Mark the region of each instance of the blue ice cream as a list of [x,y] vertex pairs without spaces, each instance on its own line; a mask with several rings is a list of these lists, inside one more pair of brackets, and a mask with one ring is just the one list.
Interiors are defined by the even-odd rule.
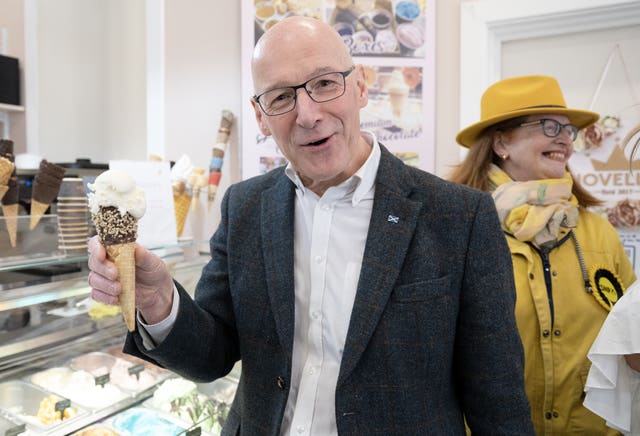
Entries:
[[123,436],[174,436],[185,431],[185,429],[163,418],[157,416],[157,412],[140,408],[133,408],[127,410],[122,413],[115,416],[111,425],[117,431]]

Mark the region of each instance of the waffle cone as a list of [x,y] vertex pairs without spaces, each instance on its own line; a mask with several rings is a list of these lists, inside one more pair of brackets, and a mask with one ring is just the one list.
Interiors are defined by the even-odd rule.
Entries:
[[42,203],[36,200],[32,200],[31,204],[30,213],[30,230],[34,229],[42,217],[45,213],[49,206],[49,204]]
[[176,222],[177,236],[181,236],[183,232],[189,210],[191,199],[186,192],[181,193],[181,194],[173,196]]
[[10,178],[16,166],[8,159],[0,156],[0,185],[7,185]]
[[135,331],[135,255],[134,255],[136,243],[132,242],[129,243],[116,244],[106,246],[107,257],[116,264],[119,272],[119,278],[122,289],[119,299],[121,308],[125,322],[129,331]]
[[9,187],[7,186],[0,186],[0,201],[1,201],[7,191],[8,191]]
[[12,247],[16,247],[16,242],[18,222],[17,220],[18,212],[18,207],[20,206],[17,203],[9,205],[2,205],[4,215],[7,228],[9,235],[10,243]]

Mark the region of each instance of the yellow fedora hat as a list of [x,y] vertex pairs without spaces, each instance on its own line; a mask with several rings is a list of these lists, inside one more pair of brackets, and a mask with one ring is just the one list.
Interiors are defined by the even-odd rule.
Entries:
[[599,118],[599,114],[590,111],[568,108],[557,80],[552,77],[540,75],[532,75],[509,78],[499,81],[490,86],[483,94],[481,100],[481,120],[460,131],[456,136],[456,141],[466,147],[471,147],[485,129],[501,121],[529,114],[558,114],[567,116],[570,122],[581,129],[595,123]]

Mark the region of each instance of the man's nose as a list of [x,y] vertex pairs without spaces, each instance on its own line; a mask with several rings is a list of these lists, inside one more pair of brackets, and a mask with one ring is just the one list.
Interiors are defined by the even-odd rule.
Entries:
[[305,87],[300,89],[296,90],[296,104],[297,120],[298,124],[304,127],[309,128],[313,127],[318,119],[319,115],[318,109],[320,104],[314,101],[310,96]]

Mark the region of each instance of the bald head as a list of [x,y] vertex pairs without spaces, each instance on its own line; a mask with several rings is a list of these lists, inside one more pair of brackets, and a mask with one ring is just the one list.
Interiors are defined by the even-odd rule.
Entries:
[[327,55],[341,66],[340,70],[348,68],[352,63],[349,51],[337,31],[327,24],[314,18],[298,16],[292,16],[283,20],[264,33],[255,46],[252,59],[252,72],[255,87],[259,87],[260,78],[266,69],[293,64],[299,64],[317,61]]

